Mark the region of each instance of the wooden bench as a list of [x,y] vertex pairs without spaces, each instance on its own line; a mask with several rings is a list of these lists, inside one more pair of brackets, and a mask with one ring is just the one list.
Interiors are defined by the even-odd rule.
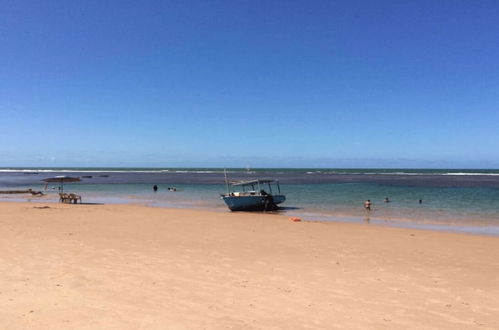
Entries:
[[70,203],[74,203],[75,204],[79,202],[81,205],[81,201],[82,199],[80,195],[72,194],[73,193],[69,194]]
[[76,204],[79,200],[80,205],[82,200],[80,196],[72,193],[68,194],[64,193],[59,193],[60,198],[59,201],[59,202],[64,203],[70,203]]

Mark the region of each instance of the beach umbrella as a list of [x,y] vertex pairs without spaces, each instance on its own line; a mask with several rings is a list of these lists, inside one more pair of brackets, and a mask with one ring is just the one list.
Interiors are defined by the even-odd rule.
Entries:
[[78,182],[82,180],[78,177],[60,176],[55,176],[57,177],[48,178],[40,180],[43,181],[47,183],[60,183],[61,188],[61,192],[63,192],[63,186],[65,182]]

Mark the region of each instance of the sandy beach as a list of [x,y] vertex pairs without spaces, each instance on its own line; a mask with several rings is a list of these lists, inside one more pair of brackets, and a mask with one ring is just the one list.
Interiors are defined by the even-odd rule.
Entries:
[[384,227],[367,224],[294,222],[278,214],[220,213],[195,210],[166,209],[129,205],[73,205],[0,202],[0,322],[3,329],[473,329],[499,329],[499,238],[495,237]]

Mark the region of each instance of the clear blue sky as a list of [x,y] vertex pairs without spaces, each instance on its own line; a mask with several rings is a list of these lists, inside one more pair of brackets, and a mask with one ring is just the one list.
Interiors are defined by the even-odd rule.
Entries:
[[0,166],[119,166],[384,167],[499,167],[499,2],[494,0],[460,1],[208,1],[37,1],[1,0],[0,5]]

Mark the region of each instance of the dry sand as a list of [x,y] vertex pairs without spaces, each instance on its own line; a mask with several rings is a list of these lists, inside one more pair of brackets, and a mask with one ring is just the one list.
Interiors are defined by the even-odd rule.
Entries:
[[276,215],[165,209],[126,205],[76,205],[17,203],[0,203],[0,329],[11,329],[474,329],[499,329],[499,238],[357,224],[294,222]]

